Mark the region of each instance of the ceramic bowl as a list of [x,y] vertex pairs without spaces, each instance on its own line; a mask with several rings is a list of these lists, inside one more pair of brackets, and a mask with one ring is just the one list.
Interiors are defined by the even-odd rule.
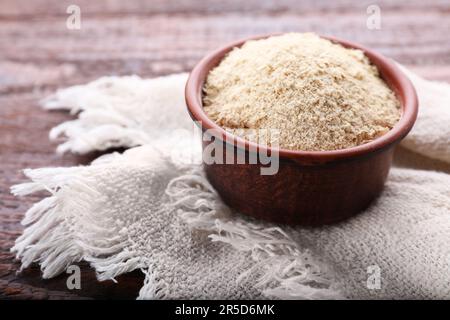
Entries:
[[[378,53],[353,42],[326,36],[321,36],[349,48],[361,49],[379,70],[382,78],[396,94],[401,104],[401,118],[388,133],[368,143],[350,148],[332,151],[308,151],[280,149],[274,149],[245,140],[224,130],[208,117],[202,107],[202,88],[209,71],[216,66],[229,51],[251,39],[267,38],[272,35],[265,35],[242,40],[227,45],[207,55],[193,69],[187,82],[185,91],[187,107],[192,119],[200,124],[203,132],[214,131],[213,139],[202,139],[204,151],[212,143],[221,143],[223,156],[236,160],[232,163],[203,163],[208,180],[220,195],[225,203],[239,212],[256,218],[281,223],[314,226],[333,223],[351,217],[365,209],[381,193],[391,165],[394,148],[410,131],[416,119],[418,110],[418,102],[415,90],[411,82],[392,61]],[[255,150],[271,155],[279,153],[278,173],[271,175],[261,175],[261,167],[268,167],[262,163],[237,163],[238,156],[248,159],[252,156]]]

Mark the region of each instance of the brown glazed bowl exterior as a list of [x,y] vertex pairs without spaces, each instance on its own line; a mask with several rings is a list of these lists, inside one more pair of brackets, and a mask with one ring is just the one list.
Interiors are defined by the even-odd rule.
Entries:
[[[381,193],[390,168],[395,145],[407,135],[416,120],[418,108],[417,96],[413,85],[394,63],[385,57],[358,44],[332,37],[322,37],[350,48],[356,48],[362,50],[379,70],[382,77],[397,96],[401,104],[401,118],[394,128],[384,135],[368,143],[350,148],[332,151],[298,151],[279,149],[279,169],[275,175],[260,175],[261,164],[204,164],[207,177],[227,205],[244,214],[266,220],[280,223],[315,226],[332,223],[351,217],[367,207]],[[250,150],[255,147],[270,153],[271,148],[253,143],[235,136],[221,128],[208,117],[202,108],[202,88],[209,71],[216,66],[231,49],[241,46],[246,40],[266,38],[272,35],[266,35],[251,38],[232,43],[206,56],[193,69],[187,82],[185,94],[188,110],[193,120],[201,123],[202,130],[213,129],[218,133],[215,139],[233,139],[239,143],[233,145],[235,155],[238,150],[248,155]],[[210,142],[206,141],[202,143],[204,149]],[[225,154],[230,147],[222,148]]]

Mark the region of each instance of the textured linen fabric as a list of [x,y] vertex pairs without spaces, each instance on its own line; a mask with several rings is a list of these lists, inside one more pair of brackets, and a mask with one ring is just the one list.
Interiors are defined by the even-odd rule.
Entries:
[[[116,147],[135,147],[122,154],[114,153],[100,157],[89,166],[35,169],[24,172],[32,181],[12,187],[13,194],[25,195],[41,190],[49,191],[51,195],[30,208],[22,222],[27,226],[13,248],[24,268],[35,262],[40,264],[45,278],[50,278],[64,271],[71,264],[85,259],[96,270],[99,280],[114,279],[117,275],[140,268],[146,276],[139,299],[268,298],[321,299],[326,298],[427,299],[450,298],[450,174],[428,170],[393,168],[382,195],[363,213],[339,224],[318,228],[296,228],[255,221],[227,208],[205,178],[199,164],[200,146],[184,106],[183,93],[186,74],[144,80],[137,77],[103,78],[86,85],[61,90],[42,102],[47,109],[67,109],[78,113],[78,119],[64,123],[52,130],[50,137],[66,136],[66,141],[57,148],[59,152],[84,153]],[[417,123],[402,145],[411,151],[400,150],[397,165],[412,167],[421,161],[408,160],[417,156],[439,160],[439,165],[420,169],[445,169],[450,160],[449,130],[450,85],[430,82],[406,71],[416,86],[420,101],[420,111]]]
[[[383,194],[373,205],[362,214],[338,225],[297,233],[299,242],[316,250],[319,255],[326,256],[330,263],[339,268],[339,278],[337,278],[347,297],[362,299],[376,298],[391,299],[401,298],[405,299],[424,298],[437,299],[450,298],[449,278],[450,274],[450,177],[446,174],[414,170],[393,169]],[[368,270],[372,265],[380,269],[381,283],[379,290],[369,289],[366,284],[369,279]]]
[[418,120],[414,128],[410,133],[402,142],[402,146],[428,157],[446,162],[450,162],[450,85],[446,83],[428,81],[402,67],[402,69],[407,75],[413,83],[416,89],[419,101],[419,109]]
[[[153,149],[148,152],[129,152],[111,162],[103,160],[99,163],[73,171],[63,169],[58,172],[48,169],[32,172],[37,184],[44,180],[44,184],[51,188],[56,187],[49,181],[63,179],[67,183],[55,196],[47,199],[53,202],[52,214],[32,225],[39,230],[41,225],[43,231],[48,227],[48,223],[58,216],[62,219],[51,232],[40,234],[40,238],[34,249],[39,254],[45,277],[51,277],[64,270],[73,259],[78,260],[82,258],[92,263],[102,279],[112,278],[121,273],[142,267],[149,274],[148,285],[141,293],[142,297],[161,298],[177,297],[186,299],[190,297],[205,299],[211,296],[218,298],[232,298],[257,297],[258,293],[244,282],[238,285],[235,280],[241,272],[249,267],[250,260],[248,255],[210,241],[203,241],[202,236],[193,236],[190,229],[184,226],[174,209],[167,206],[167,197],[164,193],[166,186],[178,170]],[[16,249],[26,249],[37,232],[33,231]],[[233,261],[233,265],[229,265],[227,261]]]

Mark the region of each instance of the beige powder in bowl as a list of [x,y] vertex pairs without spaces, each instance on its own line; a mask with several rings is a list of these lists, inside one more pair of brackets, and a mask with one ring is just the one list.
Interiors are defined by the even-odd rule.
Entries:
[[[242,47],[233,49],[208,75],[204,87],[203,106],[208,116],[220,126],[233,133],[242,132],[237,129],[275,129],[279,131],[279,146],[286,149],[310,151],[336,150],[364,144],[388,132],[400,118],[400,105],[394,93],[380,77],[378,70],[360,50],[349,49],[313,34],[290,33],[265,39],[247,41]],[[250,135],[245,138],[258,142],[257,136]]]

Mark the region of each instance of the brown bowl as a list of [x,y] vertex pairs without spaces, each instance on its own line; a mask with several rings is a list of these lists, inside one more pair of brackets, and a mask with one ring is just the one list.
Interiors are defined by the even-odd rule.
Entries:
[[333,223],[355,215],[369,205],[381,193],[390,168],[395,145],[405,137],[411,129],[417,117],[418,105],[416,93],[412,84],[396,65],[387,58],[358,44],[328,36],[323,37],[346,47],[360,49],[366,54],[373,64],[377,66],[383,79],[396,94],[401,104],[401,117],[392,130],[377,139],[356,147],[332,151],[296,151],[284,149],[274,149],[245,140],[224,130],[208,117],[202,107],[202,88],[209,71],[216,66],[231,49],[240,46],[248,40],[266,38],[272,35],[266,35],[251,38],[232,43],[207,55],[193,68],[186,85],[186,103],[192,119],[201,123],[203,132],[210,129],[217,133],[212,141],[203,141],[203,149],[211,143],[229,141],[234,143],[221,144],[224,155],[231,154],[236,161],[238,154],[245,155],[246,160],[254,149],[270,154],[279,152],[279,169],[275,175],[261,175],[260,168],[264,166],[260,163],[254,164],[222,164],[216,163],[204,164],[206,175],[225,203],[243,214],[274,222],[304,225],[319,225]]

